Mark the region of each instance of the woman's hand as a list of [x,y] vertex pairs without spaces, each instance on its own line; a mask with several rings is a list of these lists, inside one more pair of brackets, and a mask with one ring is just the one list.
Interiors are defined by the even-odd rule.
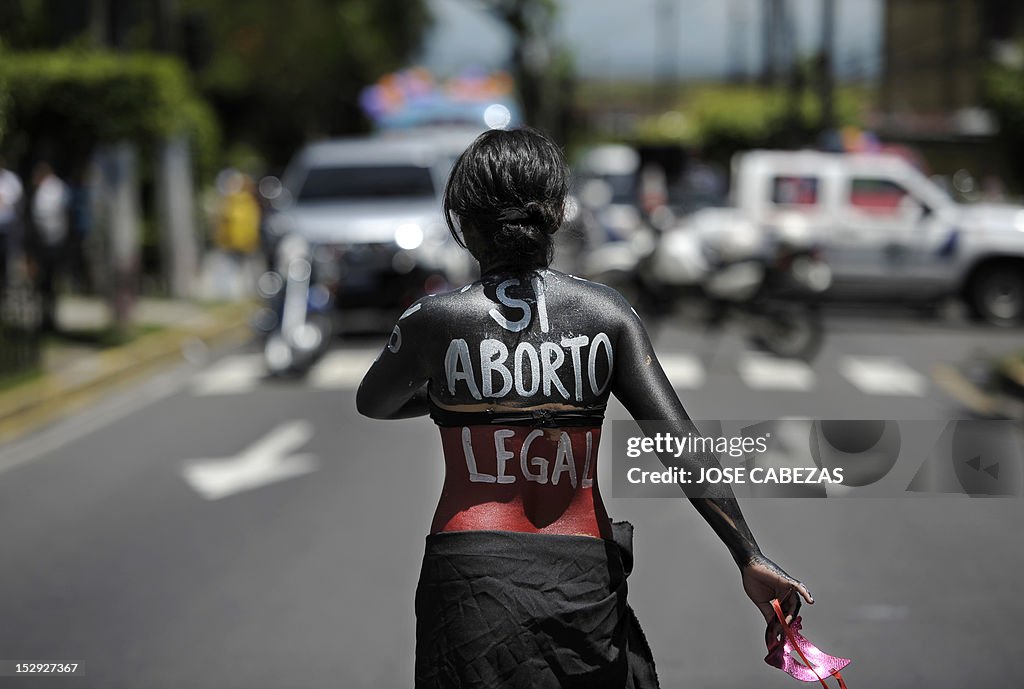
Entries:
[[774,612],[771,601],[777,598],[780,602],[787,624],[798,614],[801,606],[801,596],[809,605],[814,603],[813,596],[803,584],[790,576],[772,561],[761,555],[755,555],[741,570],[744,591],[761,612],[767,624],[766,635],[766,645],[770,648],[783,637],[783,629]]

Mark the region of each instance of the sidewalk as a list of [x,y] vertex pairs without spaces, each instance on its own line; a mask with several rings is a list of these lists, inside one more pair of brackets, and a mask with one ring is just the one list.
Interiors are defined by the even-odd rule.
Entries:
[[67,416],[143,375],[184,360],[194,360],[205,355],[209,348],[245,342],[250,337],[249,318],[254,306],[246,301],[205,304],[197,302],[163,299],[139,299],[133,313],[134,337],[123,344],[104,346],[101,335],[110,325],[108,308],[101,299],[67,296],[58,302],[57,321],[62,334],[46,340],[42,356],[42,373],[25,381],[0,390],[0,443],[7,442]]

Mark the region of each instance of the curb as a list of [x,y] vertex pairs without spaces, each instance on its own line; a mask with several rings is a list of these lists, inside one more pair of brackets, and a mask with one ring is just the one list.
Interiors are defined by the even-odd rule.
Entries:
[[209,309],[196,323],[174,326],[139,338],[127,344],[105,350],[83,360],[80,365],[60,374],[50,374],[14,387],[0,394],[0,444],[8,442],[83,408],[98,398],[158,369],[182,361],[186,347],[201,345],[209,348],[243,344],[251,337],[249,318],[254,306],[249,303],[235,303]]

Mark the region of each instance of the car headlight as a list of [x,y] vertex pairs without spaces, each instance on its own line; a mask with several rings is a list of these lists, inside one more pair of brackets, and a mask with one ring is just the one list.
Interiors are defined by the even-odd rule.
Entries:
[[415,249],[422,244],[424,237],[422,229],[418,224],[412,223],[406,223],[396,228],[394,240],[399,247],[406,250],[410,250]]

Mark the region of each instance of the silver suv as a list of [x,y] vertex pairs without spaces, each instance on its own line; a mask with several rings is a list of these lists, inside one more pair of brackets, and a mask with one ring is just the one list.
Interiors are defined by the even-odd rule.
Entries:
[[453,241],[442,218],[440,197],[453,159],[450,139],[365,137],[333,140],[308,145],[296,154],[282,178],[284,191],[267,226],[272,239],[295,233],[310,243],[314,268],[321,271],[321,279],[332,285],[338,307],[348,313],[350,323],[358,314],[376,321],[384,310],[391,319],[395,309],[403,308],[425,294],[446,290],[472,279],[472,267],[468,254]]

